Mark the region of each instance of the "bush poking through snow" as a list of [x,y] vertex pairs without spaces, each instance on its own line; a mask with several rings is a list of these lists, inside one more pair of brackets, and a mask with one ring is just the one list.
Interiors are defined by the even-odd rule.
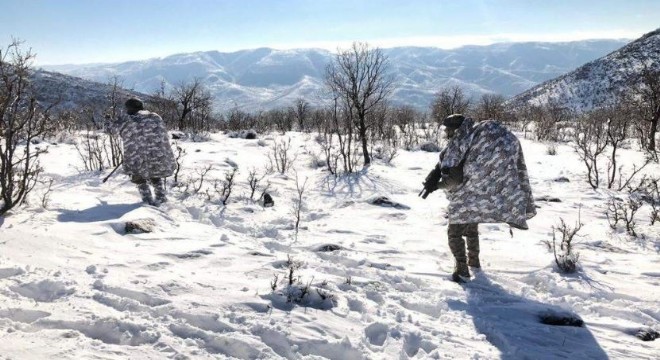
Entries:
[[47,208],[50,201],[50,196],[52,192],[52,187],[54,180],[53,178],[48,178],[47,180],[41,181],[39,181],[43,184],[45,184],[45,188],[41,196],[41,206],[45,209]]
[[374,158],[381,160],[386,164],[390,164],[398,155],[398,148],[394,146],[387,145],[383,145],[373,149],[372,154]]
[[174,185],[178,184],[178,179],[181,168],[183,158],[186,154],[186,151],[177,143],[175,143],[176,151],[176,158],[175,156],[176,168],[174,174]]
[[296,155],[292,154],[291,149],[291,140],[289,137],[287,140],[281,139],[279,141],[275,141],[271,148],[271,152],[268,156],[270,163],[270,169],[275,170],[280,173],[284,174],[289,171],[292,167],[296,159]]
[[[563,273],[572,273],[576,272],[580,254],[573,251],[573,240],[576,235],[581,229],[583,225],[580,221],[580,217],[578,215],[578,221],[575,226],[572,228],[566,224],[562,217],[560,220],[560,225],[556,227],[552,226],[553,234],[553,252],[557,266]],[[562,237],[560,244],[560,249],[563,253],[557,254],[556,235],[558,232]]]
[[184,188],[183,194],[187,196],[193,194],[198,194],[201,190],[204,184],[205,179],[208,174],[212,169],[212,165],[208,165],[204,168],[198,169],[196,170],[197,176],[196,178],[192,177],[193,176],[189,177],[187,181],[183,184]]
[[85,171],[101,171],[106,168],[108,147],[107,139],[105,135],[96,131],[90,126],[88,126],[86,131],[79,140],[74,145],[74,146],[78,153],[80,158],[83,162]]
[[[254,200],[254,195],[259,187],[260,182],[264,179],[266,175],[259,176],[256,170],[254,169],[249,171],[247,181],[250,188],[250,200]],[[260,200],[263,195],[267,190],[270,185],[269,182],[265,187],[260,196],[258,200]]]
[[298,197],[294,198],[294,203],[291,212],[294,217],[295,222],[294,226],[295,232],[295,240],[297,241],[300,223],[301,217],[301,213],[303,209],[304,204],[303,203],[303,196],[306,186],[308,178],[305,178],[304,183],[303,181],[301,185],[297,172],[296,175],[296,186],[297,196]]
[[626,232],[633,237],[637,237],[635,216],[643,204],[641,200],[635,198],[635,197],[632,193],[626,202],[613,197],[611,197],[609,201],[606,215],[610,226],[612,229],[616,229],[619,222],[623,222],[626,228]]
[[660,333],[652,329],[643,329],[638,331],[635,335],[638,338],[643,341],[653,341],[656,339],[660,338]]
[[650,179],[644,179],[644,183],[640,188],[644,200],[649,203],[651,207],[650,218],[650,224],[654,225],[656,221],[660,221],[660,178],[652,178]]
[[312,286],[313,278],[307,282],[303,282],[301,277],[297,275],[297,272],[303,264],[299,261],[294,260],[288,255],[286,263],[286,268],[287,272],[284,278],[285,286],[280,287],[280,279],[278,274],[275,274],[273,279],[270,283],[272,293],[263,297],[271,300],[274,308],[285,310],[290,310],[293,305],[297,305],[324,310],[328,310],[335,306],[334,301],[334,297],[327,288],[327,283],[323,282],[316,286]]
[[[225,173],[225,179],[219,182],[216,180],[214,183],[214,192],[218,195],[223,206],[227,205],[229,199],[235,184],[235,177],[239,168],[233,167],[231,171]],[[207,194],[209,201],[213,197],[207,189]]]

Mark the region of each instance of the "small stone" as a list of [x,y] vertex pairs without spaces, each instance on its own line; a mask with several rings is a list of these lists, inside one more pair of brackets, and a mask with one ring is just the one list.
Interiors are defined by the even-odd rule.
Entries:
[[128,234],[132,234],[149,233],[154,232],[156,224],[154,219],[148,218],[139,219],[127,221],[125,225],[125,232]]

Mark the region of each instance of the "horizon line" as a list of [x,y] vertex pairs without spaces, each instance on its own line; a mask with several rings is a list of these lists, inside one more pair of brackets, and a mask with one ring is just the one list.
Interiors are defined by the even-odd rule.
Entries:
[[615,41],[632,41],[655,30],[651,30],[642,34],[625,32],[613,32],[608,36],[602,33],[596,34],[586,33],[576,37],[577,34],[554,34],[541,36],[535,35],[513,34],[504,34],[468,36],[416,37],[377,39],[373,40],[327,41],[314,41],[295,43],[277,43],[261,46],[250,46],[242,48],[213,49],[203,50],[188,50],[176,51],[165,54],[128,59],[124,58],[108,61],[67,62],[57,63],[39,63],[38,58],[38,51],[34,66],[40,67],[63,66],[87,66],[105,65],[161,59],[173,56],[209,52],[232,53],[262,49],[270,49],[280,51],[307,50],[311,49],[328,51],[335,54],[338,50],[348,48],[355,42],[361,42],[366,43],[375,48],[385,49],[404,48],[408,47],[415,48],[431,48],[445,50],[454,50],[470,46],[483,47],[501,44],[528,43],[570,43],[574,42],[610,40]]

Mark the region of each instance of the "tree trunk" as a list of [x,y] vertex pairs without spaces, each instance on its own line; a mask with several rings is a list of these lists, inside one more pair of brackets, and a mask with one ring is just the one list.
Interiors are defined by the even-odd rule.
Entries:
[[658,112],[651,121],[651,124],[649,132],[649,150],[654,151],[656,150],[655,137],[656,131],[657,133],[657,128],[658,122],[660,118],[660,112]]
[[370,165],[371,160],[368,148],[367,130],[364,118],[364,116],[360,116],[360,124],[359,129],[364,159],[364,166],[366,166]]

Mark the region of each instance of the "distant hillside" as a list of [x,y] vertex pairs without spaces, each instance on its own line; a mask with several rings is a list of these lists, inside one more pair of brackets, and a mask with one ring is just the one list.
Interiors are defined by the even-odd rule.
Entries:
[[604,105],[613,100],[616,94],[626,88],[625,80],[642,69],[641,60],[651,69],[660,69],[660,28],[645,35],[623,47],[607,55],[586,64],[569,73],[536,86],[524,92],[512,99],[511,103],[516,105],[529,104],[542,104],[555,100],[581,110],[587,110]]
[[[126,86],[145,93],[152,93],[164,82],[167,88],[199,77],[214,95],[216,109],[221,110],[238,107],[248,110],[264,109],[291,105],[299,96],[316,105],[325,99],[323,79],[326,66],[333,56],[330,52],[318,49],[278,50],[262,48],[227,53],[213,51],[174,55],[163,58],[112,64],[69,65],[45,67],[48,69],[100,82],[106,82],[113,76],[120,76]],[[390,60],[390,68],[398,86],[392,97],[393,103],[406,104],[427,110],[435,93],[443,87],[458,85],[475,97],[485,93],[498,93],[507,96],[516,95],[543,81],[557,77],[585,63],[626,45],[627,40],[595,40],[561,43],[510,43],[485,46],[468,46],[451,50],[423,47],[406,47],[383,49]]]
[[[55,103],[57,104],[56,109],[60,110],[78,108],[84,105],[107,106],[112,89],[111,85],[53,72],[38,70],[33,73],[31,77],[32,86],[36,90],[37,100],[44,104],[49,105]],[[120,88],[118,91],[121,99],[126,99],[132,96],[136,96],[146,101],[151,100],[152,96],[135,91]]]

